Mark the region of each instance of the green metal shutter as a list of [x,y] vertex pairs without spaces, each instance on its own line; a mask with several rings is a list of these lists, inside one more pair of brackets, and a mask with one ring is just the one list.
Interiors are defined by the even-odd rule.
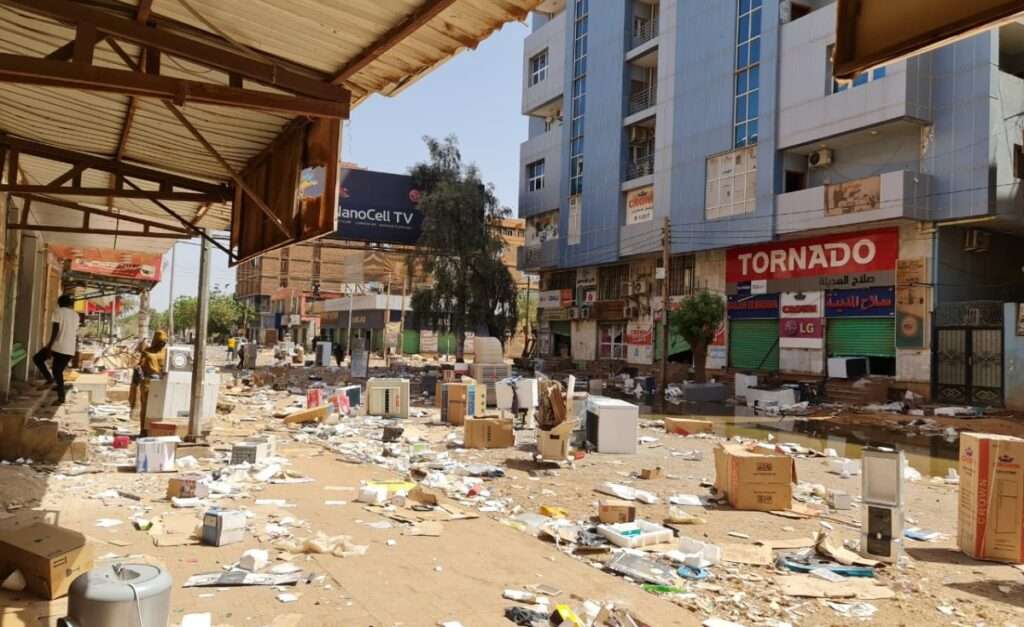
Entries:
[[895,357],[895,320],[891,318],[832,318],[827,320],[827,339],[826,350],[829,355],[840,356]]
[[550,321],[549,325],[552,335],[560,335],[566,337],[571,337],[571,321]]
[[774,371],[779,369],[779,323],[777,319],[759,319],[757,320],[734,320],[730,322],[729,341],[729,358],[732,367],[737,369]]
[[[670,327],[669,332],[669,353],[670,357],[691,350],[690,346],[684,338],[676,332],[674,328]],[[654,355],[656,360],[661,359],[661,323],[656,323],[654,329]]]

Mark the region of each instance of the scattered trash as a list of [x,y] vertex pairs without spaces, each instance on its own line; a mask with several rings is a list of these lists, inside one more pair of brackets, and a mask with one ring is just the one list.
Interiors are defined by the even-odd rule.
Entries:
[[868,603],[862,603],[848,604],[828,601],[827,605],[837,613],[843,616],[859,618],[872,618],[878,611],[877,607]]

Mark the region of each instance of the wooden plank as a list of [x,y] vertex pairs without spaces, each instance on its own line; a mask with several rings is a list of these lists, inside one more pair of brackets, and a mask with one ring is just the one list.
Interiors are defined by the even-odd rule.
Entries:
[[147,47],[155,48],[182,58],[244,77],[289,92],[319,99],[347,103],[351,97],[348,91],[321,78],[311,71],[300,72],[283,62],[272,62],[266,54],[258,57],[242,55],[211,37],[207,42],[195,37],[187,37],[110,13],[96,10],[81,3],[64,0],[5,0],[5,4],[16,6],[23,10],[73,24],[92,22],[100,33]]
[[191,236],[191,230],[173,225],[169,225],[133,215],[85,206],[80,204],[59,199],[25,194],[11,194],[17,197],[22,198],[27,202],[34,201],[49,204],[74,211],[78,211],[87,215],[92,214],[119,220],[129,223],[166,230],[184,235]]
[[160,233],[106,229],[97,229],[77,227],[65,227],[48,225],[28,224],[19,223],[17,224],[8,224],[7,228],[13,230],[23,230],[47,232],[85,234],[124,237],[129,236],[162,239],[191,239],[191,235],[186,235],[175,233]]
[[45,185],[17,184],[0,184],[0,191],[15,194],[51,195],[66,196],[94,197],[105,198],[112,195],[117,198],[190,202],[199,204],[209,202],[223,202],[222,194],[211,194],[200,192],[167,192],[138,190],[112,189],[104,187],[53,187]]

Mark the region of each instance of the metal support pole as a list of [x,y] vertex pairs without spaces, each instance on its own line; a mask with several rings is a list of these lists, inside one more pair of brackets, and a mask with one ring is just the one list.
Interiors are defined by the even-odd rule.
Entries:
[[174,332],[174,285],[175,261],[176,243],[172,245],[171,254],[171,260],[169,286],[168,330],[167,330],[169,342],[173,342]]
[[347,331],[347,337],[346,350],[350,359],[350,365],[352,362],[352,323],[353,311],[354,289],[354,285],[350,284],[348,285],[349,293],[349,305]]
[[200,422],[203,404],[203,398],[205,379],[205,350],[207,338],[209,295],[209,271],[211,247],[209,242],[205,237],[202,241],[199,270],[198,299],[196,318],[196,329],[193,353],[194,359],[191,386],[191,398],[188,441],[196,441],[200,435]]
[[387,344],[388,326],[390,324],[391,288],[391,274],[389,271],[388,275],[386,293],[385,318],[385,325],[383,331],[383,343],[385,366],[386,368],[390,367],[390,357],[389,348]]
[[404,340],[405,320],[406,298],[410,273],[410,260],[408,256],[406,256],[402,286],[400,312],[400,321],[397,354],[404,355]]
[[138,319],[138,332],[140,339],[145,339],[148,333],[150,318],[150,292],[148,289],[140,292]]
[[671,239],[670,234],[670,218],[665,216],[662,237],[662,260],[663,276],[661,293],[662,305],[661,352],[660,375],[660,390],[662,400],[667,386],[667,374],[669,326],[669,279]]

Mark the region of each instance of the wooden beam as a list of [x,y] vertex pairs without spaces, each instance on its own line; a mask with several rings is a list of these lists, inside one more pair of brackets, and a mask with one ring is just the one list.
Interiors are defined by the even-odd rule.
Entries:
[[207,140],[199,131],[175,105],[165,100],[164,104],[179,121],[182,125],[186,127],[196,140],[200,142],[204,147],[220,164],[234,181],[237,188],[241,189],[277,227],[287,238],[291,239],[295,236],[288,228],[278,215],[273,212],[265,203],[263,199],[250,188],[244,180]]
[[191,233],[186,235],[175,233],[156,233],[140,231],[125,231],[110,229],[99,229],[76,227],[70,227],[17,223],[6,225],[9,230],[25,230],[45,232],[85,234],[121,237],[140,237],[162,239],[192,239]]
[[46,185],[52,187],[57,187],[61,186],[66,182],[74,179],[80,176],[81,168],[77,165],[72,165],[69,170],[48,182]]
[[235,73],[251,80],[289,92],[317,99],[347,103],[351,97],[348,91],[323,79],[312,72],[303,73],[262,55],[244,55],[211,37],[205,41],[199,38],[180,35],[166,28],[158,28],[90,7],[82,3],[69,0],[4,0],[5,4],[16,6],[25,11],[73,24],[92,22],[99,33],[143,46],[159,49],[169,54],[230,73]]
[[20,153],[77,166],[85,170],[97,170],[154,182],[168,182],[171,186],[217,196],[223,201],[231,200],[231,192],[226,186],[219,184],[190,178],[158,170],[117,161],[112,159],[60,148],[41,143],[0,134],[0,144]]
[[72,57],[73,62],[81,64],[91,64],[93,61],[94,51],[97,41],[97,31],[93,22],[81,22],[77,26]]
[[171,192],[117,189],[113,190],[107,187],[54,187],[46,185],[16,184],[0,184],[0,192],[19,194],[70,196],[107,198],[112,194],[116,198],[120,198],[144,200],[161,200],[199,203],[214,202],[222,202],[224,198],[220,194],[214,195],[201,192]]
[[150,228],[155,228],[179,234],[188,237],[192,237],[192,231],[182,227],[164,224],[157,221],[139,217],[131,214],[119,213],[107,210],[91,207],[68,201],[41,195],[23,194],[11,194],[22,199],[27,204],[33,201],[80,212],[87,216],[95,215],[117,220]]
[[197,81],[144,74],[123,70],[0,53],[0,82],[9,82],[81,89],[167,99],[182,105],[187,102],[270,111],[292,115],[347,119],[350,103],[236,88]]
[[388,31],[346,64],[335,76],[332,82],[336,84],[341,84],[348,80],[356,73],[370,64],[453,4],[456,0],[428,0],[405,20]]

